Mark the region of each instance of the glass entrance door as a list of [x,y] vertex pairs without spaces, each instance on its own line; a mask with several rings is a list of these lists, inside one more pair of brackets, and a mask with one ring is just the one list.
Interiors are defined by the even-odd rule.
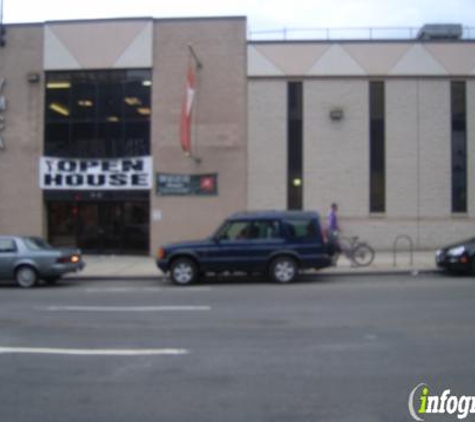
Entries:
[[123,212],[121,203],[83,203],[78,206],[77,231],[77,246],[83,250],[98,253],[120,253],[123,249]]
[[52,202],[48,204],[49,239],[52,244],[58,246],[76,246],[89,253],[136,254],[148,253],[149,245],[149,207],[148,202],[140,202],[136,201],[122,202],[84,202],[80,203],[68,202]]

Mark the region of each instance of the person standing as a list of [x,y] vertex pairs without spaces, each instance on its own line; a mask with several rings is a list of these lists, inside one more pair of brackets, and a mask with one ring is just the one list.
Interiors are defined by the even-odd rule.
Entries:
[[333,260],[333,265],[337,266],[336,265],[341,249],[338,239],[340,229],[338,221],[338,206],[336,203],[332,203],[329,212],[327,216],[327,238]]
[[327,216],[327,224],[328,236],[329,240],[333,240],[336,237],[338,237],[339,230],[340,230],[338,222],[338,216],[337,214],[338,210],[338,206],[336,203],[332,203],[330,209],[330,210]]

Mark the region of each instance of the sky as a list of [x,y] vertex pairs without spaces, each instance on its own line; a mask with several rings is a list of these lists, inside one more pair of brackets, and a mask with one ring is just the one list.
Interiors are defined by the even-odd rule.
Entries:
[[418,28],[425,23],[459,23],[465,26],[475,28],[475,0],[285,0],[174,0],[170,1],[156,0],[78,0],[74,1],[56,0],[3,0],[3,19],[5,23],[18,23],[66,20],[132,17],[147,17],[160,18],[214,16],[248,16],[248,31],[263,31],[287,28],[294,29],[311,28],[411,27]]

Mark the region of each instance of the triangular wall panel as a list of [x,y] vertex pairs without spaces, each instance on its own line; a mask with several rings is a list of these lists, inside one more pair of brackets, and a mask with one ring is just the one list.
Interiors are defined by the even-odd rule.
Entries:
[[62,70],[77,69],[81,67],[79,63],[64,45],[50,29],[47,25],[44,31],[44,66],[45,70]]
[[273,63],[253,46],[248,46],[248,76],[284,76],[284,72]]
[[447,75],[447,70],[435,59],[433,55],[424,48],[420,43],[412,47],[389,72],[390,75]]
[[452,44],[429,44],[425,45],[426,50],[430,52],[444,67],[450,75],[465,75],[470,74],[471,70],[475,67],[475,48],[468,49],[466,44],[462,45]]
[[116,61],[112,67],[119,68],[144,67],[153,67],[152,41],[153,37],[153,27],[150,21]]
[[333,45],[330,49],[325,52],[320,59],[318,59],[308,73],[308,75],[317,76],[341,76],[358,75],[356,76],[366,75],[365,70],[358,64],[356,60],[349,55],[340,45]]
[[404,43],[351,43],[343,45],[343,48],[358,62],[368,75],[374,75],[383,76],[387,74],[396,64],[407,52],[410,49],[411,45]]
[[141,33],[149,21],[139,20],[141,21],[119,22],[89,22],[64,25],[65,24],[52,24],[48,25],[50,29],[79,64],[80,68],[92,69],[107,68],[111,68],[133,42],[137,36]]
[[277,66],[284,71],[285,74],[289,76],[299,76],[306,75],[313,65],[330,47],[330,45],[320,44],[287,44],[273,43],[271,44],[264,44],[256,45],[256,49]]

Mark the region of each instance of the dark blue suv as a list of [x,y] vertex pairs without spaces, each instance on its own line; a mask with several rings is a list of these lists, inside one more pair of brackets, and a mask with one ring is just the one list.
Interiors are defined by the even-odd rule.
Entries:
[[161,247],[158,252],[157,266],[165,273],[169,272],[173,283],[180,285],[186,285],[196,282],[202,274],[209,272],[216,273],[229,272],[264,273],[275,282],[288,283],[294,280],[300,269],[319,269],[331,265],[331,251],[323,237],[318,214],[314,212],[286,211],[268,211],[264,212],[247,212],[234,214],[225,221],[212,237],[200,241],[184,242]]

